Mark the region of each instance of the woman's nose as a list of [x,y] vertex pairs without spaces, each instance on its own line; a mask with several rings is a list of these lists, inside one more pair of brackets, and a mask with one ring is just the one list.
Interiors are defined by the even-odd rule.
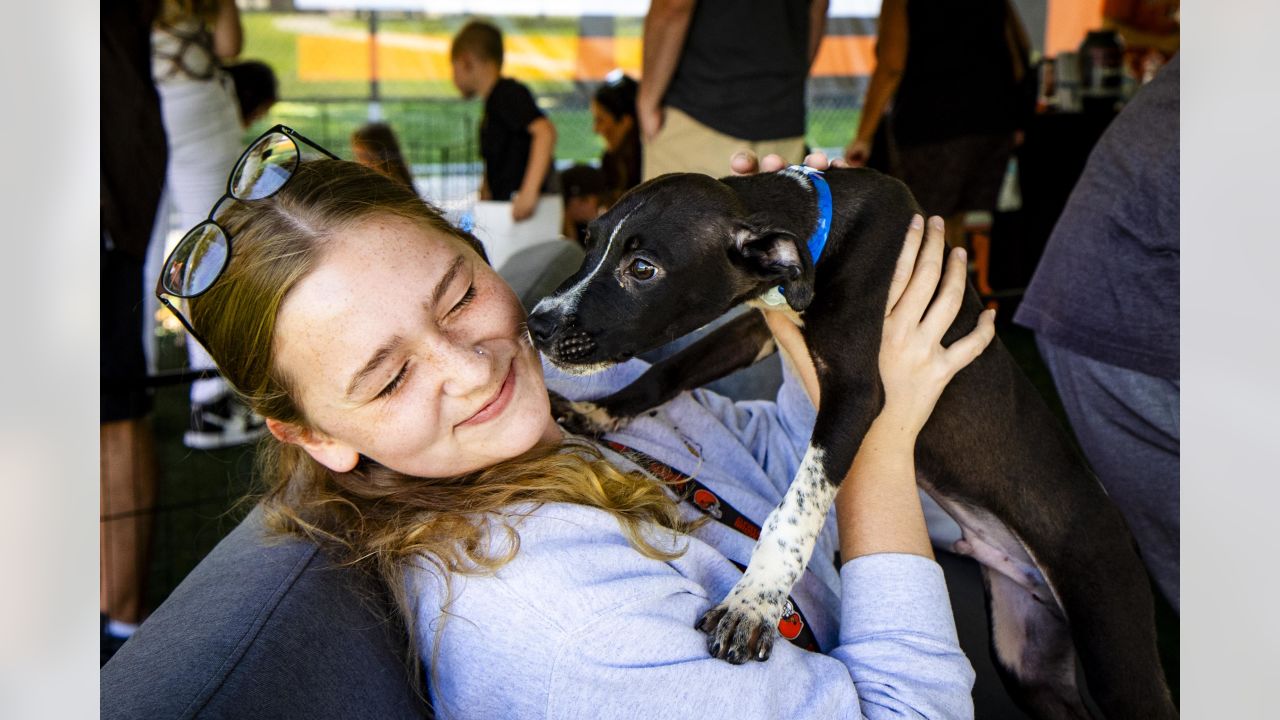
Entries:
[[460,344],[450,344],[448,355],[444,358],[446,365],[443,389],[446,394],[457,397],[467,396],[492,384],[494,380],[494,359],[490,351],[478,345]]

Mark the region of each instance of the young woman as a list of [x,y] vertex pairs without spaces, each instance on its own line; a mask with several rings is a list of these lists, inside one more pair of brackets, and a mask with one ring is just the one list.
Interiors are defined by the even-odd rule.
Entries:
[[641,146],[636,109],[636,98],[639,84],[632,78],[616,70],[607,76],[604,83],[596,89],[590,104],[593,120],[593,131],[605,141],[605,151],[601,158],[601,171],[605,174],[606,192],[603,198],[604,207],[609,207],[625,192],[641,182]]
[[[912,446],[942,389],[994,336],[989,313],[969,336],[944,349],[939,340],[958,308],[965,276],[962,252],[943,260],[941,223],[912,223],[889,298],[881,359],[886,402],[858,454],[782,628],[813,650],[779,638],[768,661],[734,665],[711,656],[695,621],[727,593],[750,556],[753,539],[723,520],[736,511],[749,527],[777,504],[798,466],[814,420],[815,375],[797,328],[781,316],[769,320],[790,362],[777,402],[735,402],[702,390],[685,394],[598,442],[566,435],[549,411],[548,386],[575,399],[595,397],[622,386],[645,370],[637,360],[589,377],[568,377],[545,367],[529,342],[517,296],[487,264],[478,244],[403,186],[360,165],[332,160],[297,163],[287,155],[293,133],[279,128],[247,154],[233,176],[232,195],[260,199],[226,204],[167,263],[163,291],[189,298],[189,323],[274,436],[262,453],[268,517],[274,528],[312,538],[339,556],[377,571],[405,614],[419,655],[427,664],[432,699],[441,717],[931,717],[972,717],[972,669],[958,646],[941,568],[933,561],[915,486]],[[694,475],[709,515],[674,495],[671,478]]]

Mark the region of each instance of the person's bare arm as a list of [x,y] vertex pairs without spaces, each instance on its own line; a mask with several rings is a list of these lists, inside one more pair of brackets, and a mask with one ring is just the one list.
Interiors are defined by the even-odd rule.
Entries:
[[876,47],[876,66],[868,85],[860,117],[859,127],[845,151],[845,161],[852,165],[860,166],[865,164],[870,153],[870,147],[886,106],[894,95],[900,82],[907,58],[908,43],[906,7],[907,0],[884,0],[881,6]]
[[637,114],[643,139],[649,142],[660,130],[664,121],[662,102],[678,64],[697,0],[652,0],[644,22],[642,44],[642,75],[637,98]]
[[512,201],[512,216],[517,221],[526,219],[534,213],[553,155],[557,134],[553,123],[546,116],[535,118],[526,128],[532,137],[525,173],[520,187]]
[[234,0],[221,0],[217,16],[212,30],[214,54],[222,61],[226,61],[236,58],[243,50],[243,33],[237,6]]
[[826,30],[826,21],[829,4],[829,0],[811,0],[810,11],[810,23],[808,53],[808,57],[810,68],[815,60]]

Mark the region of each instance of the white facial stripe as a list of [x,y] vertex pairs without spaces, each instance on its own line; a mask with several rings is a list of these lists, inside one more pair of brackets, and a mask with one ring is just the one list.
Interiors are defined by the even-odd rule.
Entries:
[[744,576],[735,586],[727,600],[730,604],[758,605],[762,603],[776,608],[776,613],[766,613],[766,617],[780,612],[788,594],[808,562],[836,493],[837,487],[826,480],[823,465],[825,450],[812,444],[807,451],[797,475],[780,505],[768,515]]
[[599,273],[609,259],[614,243],[627,219],[637,210],[643,207],[643,203],[634,208],[621,219],[610,235],[605,248],[597,265],[591,272],[566,292],[550,301],[551,306],[558,306],[562,313],[570,313],[575,310],[582,293],[586,287]]

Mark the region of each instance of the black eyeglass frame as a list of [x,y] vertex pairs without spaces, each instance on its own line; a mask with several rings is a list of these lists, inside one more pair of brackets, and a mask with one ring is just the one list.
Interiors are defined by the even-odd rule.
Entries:
[[[215,221],[219,208],[228,200],[247,201],[233,193],[234,180],[248,157],[263,141],[274,134],[284,135],[293,143],[296,154],[293,165],[284,181],[273,191],[253,200],[263,200],[274,196],[286,185],[303,161],[301,143],[319,152],[330,159],[341,160],[336,155],[286,125],[277,124],[263,133],[249,144],[233,166],[228,176],[226,191],[212,206],[208,217],[187,231],[166,259],[162,266],[155,290],[156,298],[174,315],[193,338],[208,350],[207,345],[178,307],[169,301],[166,295],[186,300],[198,297],[213,287],[230,262],[233,249],[232,234]],[[226,250],[222,263],[206,287],[198,292],[187,294],[173,291],[165,286],[165,279],[169,276],[174,257],[187,241],[209,225],[217,229],[225,240]]]

